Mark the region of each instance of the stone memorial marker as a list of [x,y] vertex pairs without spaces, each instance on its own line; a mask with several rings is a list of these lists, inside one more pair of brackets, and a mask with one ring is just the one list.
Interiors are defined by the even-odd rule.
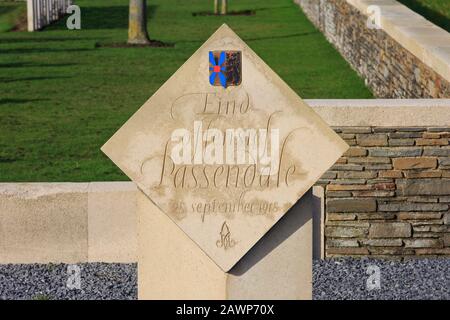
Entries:
[[[193,55],[112,137],[102,148],[103,152],[138,185],[143,194],[140,200],[140,252],[145,259],[139,259],[139,290],[148,285],[156,290],[158,279],[152,278],[141,286],[141,278],[161,267],[171,274],[170,268],[182,271],[193,264],[198,273],[187,286],[196,286],[208,272],[219,277],[229,271],[277,222],[313,185],[320,177],[348,148],[344,141],[309,107],[227,26],[223,25]],[[180,290],[180,281],[172,286],[165,284],[165,289],[160,291],[160,297],[176,297],[167,291]],[[175,234],[174,223],[186,234]],[[142,269],[148,258],[150,271]],[[213,261],[220,269],[210,271],[216,267],[208,261]],[[194,242],[203,252],[191,253],[197,249]]]

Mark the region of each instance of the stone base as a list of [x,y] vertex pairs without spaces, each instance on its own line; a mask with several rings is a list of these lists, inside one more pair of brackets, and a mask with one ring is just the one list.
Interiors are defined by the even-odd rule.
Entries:
[[138,259],[138,299],[263,299],[312,299],[312,238],[313,196],[310,190],[297,203],[228,273],[224,272],[174,223],[140,191],[138,195],[138,236],[139,240]]

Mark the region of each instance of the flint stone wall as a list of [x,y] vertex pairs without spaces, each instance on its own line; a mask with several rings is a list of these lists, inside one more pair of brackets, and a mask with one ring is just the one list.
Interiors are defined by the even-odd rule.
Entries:
[[[386,0],[382,2],[373,0],[295,0],[310,20],[336,48],[349,63],[365,80],[367,85],[378,98],[450,98],[450,34],[444,30],[434,25],[398,2],[393,0]],[[376,5],[381,8],[381,29],[371,29],[367,27],[368,16],[367,9],[370,5]]]

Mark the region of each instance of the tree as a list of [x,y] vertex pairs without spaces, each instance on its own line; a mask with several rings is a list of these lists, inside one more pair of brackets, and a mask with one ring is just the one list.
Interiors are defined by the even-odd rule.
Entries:
[[217,15],[219,14],[219,0],[214,0],[214,14]]
[[228,6],[227,5],[227,0],[222,0],[222,4],[221,13],[222,15],[226,15],[227,13]]
[[147,5],[146,0],[130,0],[129,7],[129,19],[128,42],[130,44],[139,44],[143,45],[150,44],[149,36],[147,30]]
[[226,15],[227,13],[228,6],[227,4],[227,0],[218,0],[214,0],[214,14],[217,15],[219,14],[219,1],[221,2],[221,7],[220,14],[222,15]]

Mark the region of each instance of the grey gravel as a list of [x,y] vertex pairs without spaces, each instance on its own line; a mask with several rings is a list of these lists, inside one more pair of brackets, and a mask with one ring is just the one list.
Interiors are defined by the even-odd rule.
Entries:
[[76,289],[76,283],[71,279],[74,279],[73,274],[66,264],[54,264],[0,265],[0,299],[55,300],[63,299],[78,300],[102,300],[107,299],[122,300],[137,299],[137,278],[136,276],[137,264],[119,264],[91,263],[89,264],[79,264],[81,283],[80,289]]
[[[376,299],[391,300],[450,300],[450,259],[445,258],[437,259],[416,259],[403,262],[395,261],[368,259],[359,259],[318,260],[314,262],[313,275],[313,298],[319,300],[372,300]],[[368,291],[367,282],[371,276],[368,272],[368,266],[375,266],[379,268],[380,276],[379,289],[375,286],[368,286],[372,289]]]
[[[314,261],[313,268],[313,297],[318,300],[365,299],[393,299],[397,300],[416,299],[450,300],[450,259],[422,259],[403,262],[367,259],[339,259]],[[118,299],[125,300],[137,298],[137,264],[119,264],[91,263],[78,265],[81,269],[81,289],[68,288],[67,284],[71,275],[66,264],[58,264],[0,265],[0,299],[40,299],[44,300],[69,299],[99,300],[104,299]],[[380,288],[368,290],[367,281],[370,276],[367,272],[368,266],[377,266],[380,271]]]

